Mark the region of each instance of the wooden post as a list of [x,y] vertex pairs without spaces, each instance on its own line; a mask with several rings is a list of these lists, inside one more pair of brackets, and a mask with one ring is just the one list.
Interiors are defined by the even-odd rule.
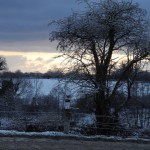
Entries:
[[64,107],[64,133],[68,134],[70,130],[70,115],[71,117],[70,108],[70,98],[68,95],[66,99],[65,98]]

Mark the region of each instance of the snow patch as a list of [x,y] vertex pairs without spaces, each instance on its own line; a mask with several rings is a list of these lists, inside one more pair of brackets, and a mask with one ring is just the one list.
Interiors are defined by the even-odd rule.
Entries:
[[43,137],[63,137],[61,138],[69,137],[67,138],[71,137],[76,139],[91,140],[103,140],[120,141],[125,141],[142,142],[148,142],[149,144],[150,140],[150,139],[145,139],[136,137],[126,138],[119,137],[113,136],[95,135],[97,136],[86,136],[79,134],[70,134],[72,133],[66,134],[62,132],[48,132],[50,131],[42,132],[20,132],[13,130],[0,130],[0,136],[27,136],[31,137],[30,136],[34,137],[38,136]]

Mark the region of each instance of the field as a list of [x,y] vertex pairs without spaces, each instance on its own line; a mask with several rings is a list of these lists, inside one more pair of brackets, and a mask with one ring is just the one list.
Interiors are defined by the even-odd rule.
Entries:
[[92,141],[78,140],[68,139],[58,138],[54,139],[48,138],[33,138],[15,137],[1,137],[0,140],[0,150],[111,150],[149,150],[150,148],[150,143],[145,143],[127,142],[121,142],[103,141]]
[[[30,80],[34,86],[34,82],[36,82],[37,86],[39,83],[40,87],[39,90],[39,94],[44,95],[48,95],[55,87],[55,89],[59,89],[60,87],[60,90],[64,89],[67,94],[71,95],[73,99],[76,99],[76,97],[80,96],[78,95],[79,91],[89,92],[92,90],[89,88],[82,87],[84,88],[79,87],[76,85],[72,83],[67,84],[61,80],[59,79],[32,79]],[[139,96],[149,95],[150,93],[150,82],[142,82],[139,81],[134,84],[132,89],[131,92],[133,94]],[[120,91],[123,91],[125,93],[127,90],[127,85],[125,83],[122,83],[121,87],[120,85]],[[115,85],[116,81],[110,81],[109,86],[110,89],[113,89],[114,85]],[[33,86],[33,89],[37,87],[35,87]]]
[[[77,89],[73,83],[66,84],[61,82],[59,85],[59,79],[27,79],[33,84],[32,89],[33,94],[29,95],[24,101],[23,97],[17,102],[14,100],[11,104],[12,98],[8,95],[8,99],[5,99],[9,105],[5,105],[5,102],[1,106],[2,110],[0,112],[0,130],[13,130],[30,132],[59,131],[63,132],[64,124],[64,114],[61,108],[63,108],[65,99],[68,91],[72,94],[71,97],[71,107],[74,109],[71,113],[71,117],[68,122],[70,122],[70,129],[71,133],[80,133],[86,135],[100,135],[104,134],[111,135],[109,134],[120,136],[126,136],[130,137],[132,136],[142,138],[149,138],[150,132],[149,133],[150,123],[150,111],[148,106],[140,108],[132,109],[127,108],[122,111],[119,115],[119,121],[118,125],[114,124],[113,133],[110,127],[109,120],[115,120],[114,117],[106,116],[105,117],[108,121],[108,125],[106,122],[104,125],[104,130],[108,129],[107,133],[103,133],[102,128],[99,130],[96,129],[96,118],[94,113],[80,112],[83,109],[79,107],[72,107],[75,103],[77,99],[77,94],[79,96],[85,92],[78,93]],[[150,92],[150,83],[138,82],[133,90],[135,95],[139,95],[136,97],[145,96],[149,100],[148,96]],[[125,85],[119,88],[124,92],[126,89]],[[114,87],[115,81],[111,81],[110,87]],[[99,118],[103,118],[103,116],[98,116]],[[26,87],[22,86],[23,90]],[[28,85],[27,83],[22,85]],[[84,89],[87,93],[87,89]],[[29,94],[28,91],[27,89],[27,94]],[[78,112],[79,108],[81,110]],[[49,96],[45,96],[49,94]],[[31,96],[35,96],[34,98]]]

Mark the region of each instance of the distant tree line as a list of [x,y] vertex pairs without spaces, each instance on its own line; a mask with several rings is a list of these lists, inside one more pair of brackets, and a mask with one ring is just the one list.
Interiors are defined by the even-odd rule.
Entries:
[[[150,82],[150,72],[148,71],[144,71],[140,70],[138,74],[136,75],[135,80],[138,81],[146,81]],[[114,72],[110,75],[110,79],[117,80],[119,77],[122,71],[119,69],[118,70]],[[123,80],[124,80],[127,78],[125,77]]]
[[[50,70],[45,73],[35,72],[26,72],[24,73],[19,70],[15,72],[8,71],[0,72],[0,78],[29,78],[47,79],[54,78],[67,78],[71,76],[72,75],[76,75],[76,78],[74,79],[79,79],[79,76],[84,77],[82,76],[86,76],[86,74],[78,72],[70,71],[69,71],[65,73],[62,71],[57,71],[59,70],[55,71],[56,70],[52,71]],[[146,81],[150,82],[150,72],[148,71],[146,71],[140,70],[136,76],[135,80],[138,81]],[[120,69],[118,69],[110,74],[109,77],[110,80],[117,80],[122,72],[123,70],[119,68]],[[122,79],[123,80],[127,79],[126,78]],[[81,77],[80,79],[82,79]]]
[[46,73],[34,72],[26,72],[24,73],[19,70],[15,72],[8,71],[2,72],[0,74],[0,78],[21,78],[19,77],[24,78],[43,78],[47,79],[52,78],[60,78],[64,76],[63,72],[53,71],[47,71]]

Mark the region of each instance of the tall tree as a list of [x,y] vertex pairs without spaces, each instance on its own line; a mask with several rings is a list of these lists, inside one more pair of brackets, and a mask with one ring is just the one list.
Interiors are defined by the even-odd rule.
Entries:
[[[69,63],[73,62],[74,68],[72,68],[78,72],[83,73],[82,80],[78,80],[78,84],[88,86],[92,89],[95,94],[96,111],[96,115],[112,115],[112,114],[117,116],[119,108],[118,108],[112,112],[111,109],[111,104],[120,85],[122,80],[126,74],[133,66],[135,64],[145,59],[149,59],[150,53],[150,26],[150,22],[146,16],[146,11],[140,8],[138,4],[131,1],[125,0],[101,0],[98,2],[92,2],[84,1],[86,5],[87,11],[80,13],[74,13],[68,17],[57,21],[51,22],[57,26],[50,34],[50,41],[57,41],[58,43],[57,48],[69,59]],[[109,79],[109,75],[112,71],[116,65],[117,65],[121,62],[113,58],[114,54],[118,54],[118,57],[123,56],[120,60],[125,58],[127,61],[126,53],[128,53],[128,58],[130,55],[130,58],[125,66],[124,71],[120,75],[114,86],[111,85]],[[97,118],[97,122],[103,122],[105,118],[101,119]],[[123,106],[118,106],[121,108]]]

